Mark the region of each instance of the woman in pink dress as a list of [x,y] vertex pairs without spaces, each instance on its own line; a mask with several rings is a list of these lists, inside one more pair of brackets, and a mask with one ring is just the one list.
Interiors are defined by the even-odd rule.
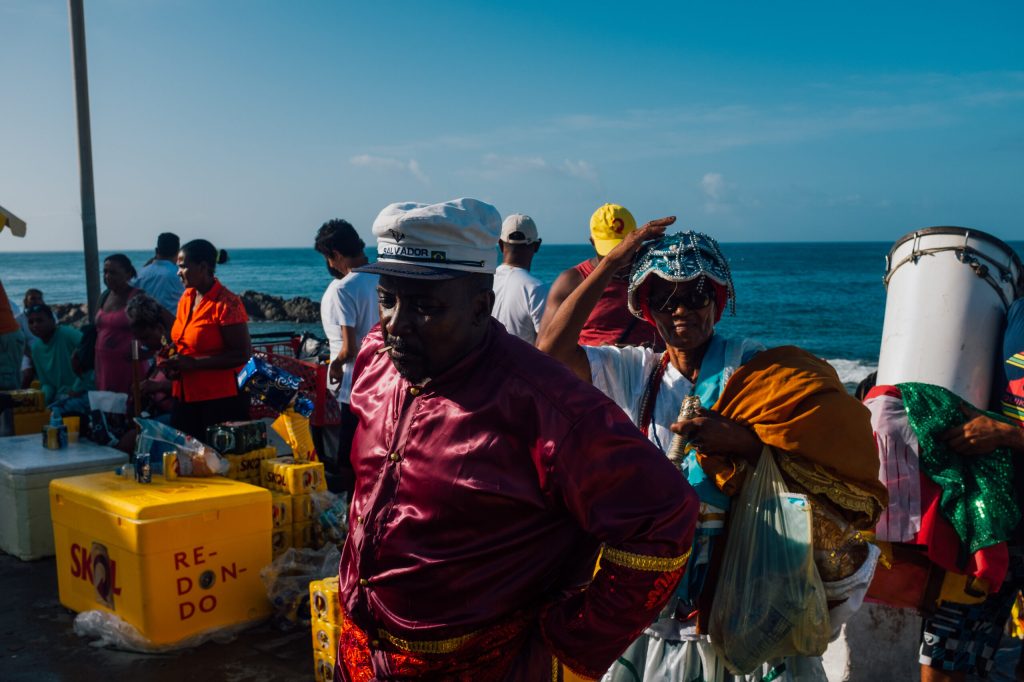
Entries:
[[[137,273],[128,257],[123,254],[114,254],[105,259],[103,267],[103,277],[107,290],[101,295],[95,319],[97,335],[95,349],[95,379],[98,390],[132,394],[132,375],[131,344],[133,337],[128,317],[125,311],[128,300],[142,292],[130,283]],[[144,378],[145,365],[140,363],[139,378]]]

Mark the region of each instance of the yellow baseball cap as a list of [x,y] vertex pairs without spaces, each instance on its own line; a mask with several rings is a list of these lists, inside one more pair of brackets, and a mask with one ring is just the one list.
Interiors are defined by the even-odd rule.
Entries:
[[630,212],[624,207],[614,204],[604,204],[593,213],[590,222],[590,232],[597,255],[606,256],[628,234],[636,230],[636,221]]

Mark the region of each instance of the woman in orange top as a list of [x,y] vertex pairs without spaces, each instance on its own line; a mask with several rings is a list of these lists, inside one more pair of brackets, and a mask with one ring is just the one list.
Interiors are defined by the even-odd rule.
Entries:
[[207,240],[194,240],[182,246],[177,258],[178,272],[186,289],[180,300],[170,336],[177,354],[161,359],[160,363],[173,379],[173,394],[177,402],[171,418],[172,426],[204,441],[207,427],[224,421],[248,419],[248,400],[237,388],[236,373],[247,361],[251,353],[246,311],[240,298],[225,288],[215,277],[216,265],[227,261],[227,252],[219,251]]

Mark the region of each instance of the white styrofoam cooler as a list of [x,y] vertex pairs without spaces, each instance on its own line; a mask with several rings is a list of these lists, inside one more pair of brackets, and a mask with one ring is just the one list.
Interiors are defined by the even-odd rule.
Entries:
[[1002,332],[1008,307],[1024,290],[1024,267],[1013,249],[1000,240],[981,231],[959,227],[932,227],[907,234],[895,243],[888,257],[887,296],[876,384],[889,385],[905,382],[921,382],[942,386],[982,408],[988,407],[994,372],[1001,352]]
[[48,450],[42,447],[41,434],[0,438],[0,549],[23,560],[36,559],[54,555],[54,538],[49,505],[49,482],[54,479],[112,470],[128,461],[127,455],[117,450],[85,441],[70,444],[63,450]]

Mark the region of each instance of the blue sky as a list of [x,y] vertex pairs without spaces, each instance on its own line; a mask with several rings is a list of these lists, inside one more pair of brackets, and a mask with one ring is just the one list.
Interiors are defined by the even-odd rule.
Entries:
[[[149,248],[160,231],[173,230],[184,238],[205,237],[224,247],[306,247],[323,220],[346,216],[368,239],[373,218],[386,203],[472,196],[493,202],[501,213],[528,212],[550,244],[584,242],[590,213],[607,200],[628,206],[640,221],[667,214],[725,241],[892,240],[915,228],[947,223],[984,229],[1008,240],[1024,239],[1024,6],[1020,3],[663,3],[625,9],[625,3],[299,2],[169,0],[85,0],[100,248]],[[0,233],[0,250],[73,250],[81,247],[77,157],[66,3],[56,0],[0,0],[0,203],[30,223],[26,240]]]

